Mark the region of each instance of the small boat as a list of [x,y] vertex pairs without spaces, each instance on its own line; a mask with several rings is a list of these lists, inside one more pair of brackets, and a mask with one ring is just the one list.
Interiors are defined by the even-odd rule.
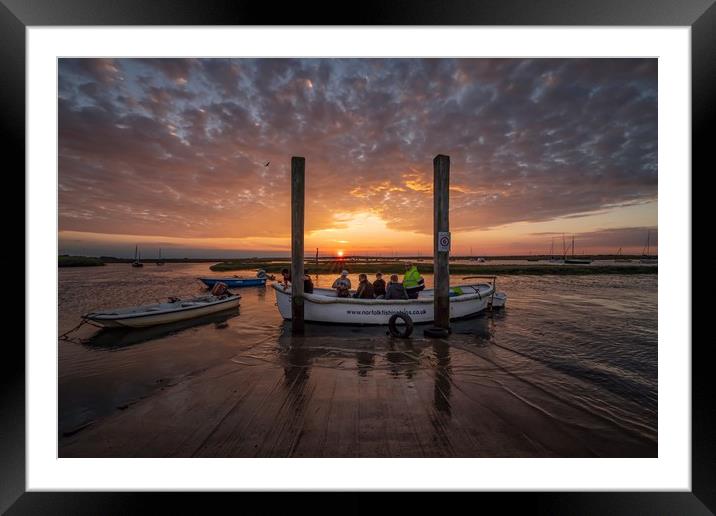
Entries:
[[143,263],[140,262],[140,256],[138,250],[138,246],[135,246],[135,259],[133,263],[132,262],[132,267],[143,267]]
[[157,266],[163,266],[165,262],[162,260],[161,255],[161,248],[159,248],[159,256],[157,261],[155,262]]
[[226,284],[230,288],[236,288],[254,286],[262,286],[266,284],[267,277],[259,278],[245,278],[232,277],[228,278],[197,278],[209,288],[212,288],[215,284],[220,282]]
[[91,322],[107,328],[117,328],[121,327],[140,328],[176,322],[204,316],[238,307],[241,295],[236,294],[228,294],[221,296],[209,295],[185,300],[172,298],[168,302],[143,306],[108,310],[89,313],[82,316],[83,320]]
[[[421,290],[418,299],[398,300],[344,298],[337,296],[335,290],[316,288],[312,294],[304,293],[304,320],[314,322],[357,325],[387,325],[391,316],[398,313],[404,313],[410,316],[414,323],[429,323],[434,321],[434,289]],[[457,319],[473,316],[486,310],[493,297],[497,297],[492,284],[482,283],[480,284],[462,285],[451,287],[450,298],[450,319]],[[279,283],[273,283],[279,311],[283,319],[291,319],[291,288]],[[503,299],[497,299],[499,304]]]
[[81,343],[93,348],[121,348],[157,339],[192,328],[210,324],[223,325],[231,318],[239,315],[239,308],[235,307],[212,314],[181,321],[153,326],[136,328],[132,327],[117,327],[103,328]]

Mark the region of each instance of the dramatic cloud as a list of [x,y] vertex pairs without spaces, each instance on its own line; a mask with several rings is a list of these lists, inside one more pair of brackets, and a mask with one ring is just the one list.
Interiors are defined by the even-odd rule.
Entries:
[[289,234],[289,156],[300,155],[307,157],[307,231],[314,231],[348,224],[335,214],[371,213],[387,223],[388,228],[424,233],[432,232],[432,158],[439,153],[451,155],[451,227],[455,232],[486,229],[519,222],[538,222],[648,203],[657,197],[657,60],[651,59],[258,59],[60,59],[59,88],[59,172],[60,230],[192,238],[282,237]]

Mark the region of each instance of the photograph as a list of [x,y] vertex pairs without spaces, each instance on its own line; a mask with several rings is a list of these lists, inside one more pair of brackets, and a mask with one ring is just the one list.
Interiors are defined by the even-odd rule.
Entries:
[[658,340],[659,182],[659,59],[655,57],[97,57],[57,58],[57,453],[59,458],[659,458]]

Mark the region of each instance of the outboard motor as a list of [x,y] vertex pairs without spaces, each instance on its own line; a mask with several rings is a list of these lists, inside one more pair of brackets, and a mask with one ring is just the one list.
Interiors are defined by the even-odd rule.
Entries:
[[228,293],[228,287],[225,283],[221,282],[216,282],[218,283],[215,283],[211,290],[211,294],[215,296],[219,297]]

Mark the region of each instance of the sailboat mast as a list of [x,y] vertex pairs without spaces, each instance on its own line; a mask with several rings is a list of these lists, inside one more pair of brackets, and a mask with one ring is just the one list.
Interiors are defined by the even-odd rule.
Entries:
[[572,257],[574,257],[575,253],[574,238],[575,238],[573,233],[572,238]]

